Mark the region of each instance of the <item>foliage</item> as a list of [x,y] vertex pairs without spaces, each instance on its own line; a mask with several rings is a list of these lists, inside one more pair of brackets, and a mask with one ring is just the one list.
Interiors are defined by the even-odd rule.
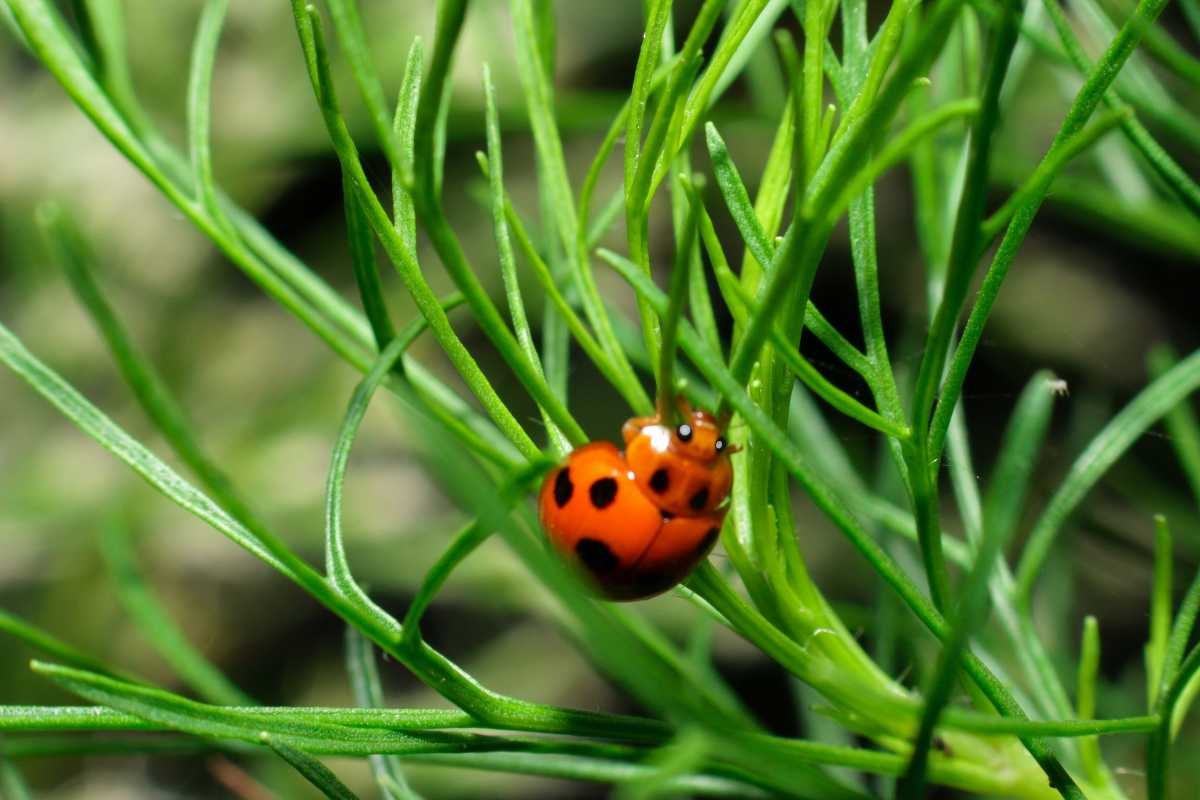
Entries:
[[[1200,683],[1200,646],[1190,642],[1200,603],[1200,575],[1172,614],[1172,532],[1159,518],[1144,715],[1097,718],[1099,638],[1095,619],[1085,622],[1074,702],[1034,620],[1035,591],[1073,513],[1140,436],[1165,419],[1184,474],[1196,490],[1200,433],[1188,399],[1200,386],[1200,354],[1155,356],[1153,379],[1082,448],[1009,566],[1005,549],[1019,533],[1061,381],[1039,371],[1016,401],[985,486],[972,471],[962,390],[993,308],[1040,209],[1063,169],[1103,145],[1128,155],[1155,195],[1138,208],[1111,202],[1109,212],[1130,235],[1155,238],[1154,207],[1179,222],[1171,245],[1196,253],[1200,188],[1152,128],[1195,159],[1200,125],[1170,87],[1181,83],[1194,100],[1198,63],[1155,25],[1166,0],[1143,0],[1130,10],[1078,3],[1104,34],[1093,59],[1057,2],[896,0],[870,36],[864,0],[702,2],[691,17],[666,0],[649,0],[634,77],[578,190],[572,187],[555,96],[556,20],[545,0],[510,2],[523,106],[536,153],[539,221],[526,219],[505,181],[500,101],[488,66],[454,63],[468,3],[441,0],[431,46],[413,42],[393,110],[354,0],[290,4],[309,83],[341,172],[350,260],[362,313],[283,247],[214,181],[210,128],[211,85],[227,0],[207,0],[197,26],[186,100],[187,153],[174,148],[139,102],[125,63],[123,6],[115,0],[73,2],[73,26],[49,0],[3,0],[14,33],[117,149],[247,277],[362,375],[332,447],[325,501],[325,567],[319,570],[237,490],[100,287],[90,251],[63,208],[44,206],[38,223],[147,417],[195,483],[118,424],[0,324],[0,362],[161,494],[264,562],[348,626],[346,666],[359,708],[260,706],[191,644],[141,575],[123,519],[112,514],[102,543],[118,596],[133,621],[198,701],[158,687],[4,611],[0,628],[54,661],[31,669],[92,706],[0,706],[0,789],[22,797],[21,759],[58,753],[204,751],[244,760],[278,756],[329,798],[355,795],[317,756],[369,757],[378,794],[390,798],[417,797],[405,774],[410,762],[616,783],[624,796],[923,797],[930,782],[984,796],[1125,798],[1097,743],[1103,733],[1145,736],[1147,797],[1167,797],[1172,743]],[[678,390],[731,414],[736,486],[721,541],[730,569],[704,563],[677,593],[691,603],[697,633],[718,626],[747,640],[822,698],[815,713],[837,724],[838,741],[785,737],[764,730],[699,648],[686,650],[635,613],[594,600],[543,546],[529,499],[554,461],[589,438],[568,395],[568,375],[580,353],[636,414],[667,406]],[[491,690],[424,639],[421,621],[446,581],[494,533],[515,553],[581,651],[646,712],[625,716],[533,702]],[[470,519],[425,576],[406,615],[395,617],[355,576],[354,544],[343,532],[343,486],[360,426],[375,394],[400,409],[430,471]],[[798,488],[879,577],[878,642],[901,604],[941,647],[914,687],[862,645],[842,612],[812,579],[794,504]],[[910,168],[930,322],[909,333],[922,355],[914,370],[891,355],[879,289],[874,185],[899,164]],[[491,297],[489,267],[470,254],[448,213],[446,173],[450,72],[477,69],[485,98],[486,153],[478,154],[506,309]],[[1039,163],[1016,175],[999,145],[1030,53],[1076,70],[1075,90]],[[747,181],[721,131],[718,101],[738,79],[766,94],[782,78],[773,142],[762,173]],[[813,284],[843,218],[848,225],[862,348],[812,303]],[[393,658],[459,710],[385,707],[375,650]],[[858,467],[828,425],[841,416],[880,442],[880,476]],[[332,70],[344,58],[374,142],[356,141]],[[417,318],[398,326],[375,255],[378,243],[416,307]],[[488,370],[449,318],[461,305],[508,371]],[[407,351],[427,331],[458,375],[446,383]],[[639,332],[601,287],[608,266],[633,289]],[[502,383],[511,377],[536,407],[546,434],[540,445]],[[607,163],[622,147],[621,180],[610,200],[594,204]],[[384,204],[362,152],[378,149],[391,182]],[[806,330],[840,362],[832,371],[798,349]],[[521,265],[548,301],[540,324],[527,308]],[[429,275],[438,261],[458,290],[440,300]],[[654,283],[659,251],[670,254],[666,293]],[[1015,185],[989,216],[990,188],[1006,179]],[[599,246],[622,220],[624,254]],[[1121,192],[1095,178],[1077,199]],[[658,193],[669,195],[670,223],[657,225]],[[837,386],[841,373],[860,378],[866,395]],[[741,259],[719,227],[730,219]],[[942,485],[948,475],[956,506],[948,512]]]

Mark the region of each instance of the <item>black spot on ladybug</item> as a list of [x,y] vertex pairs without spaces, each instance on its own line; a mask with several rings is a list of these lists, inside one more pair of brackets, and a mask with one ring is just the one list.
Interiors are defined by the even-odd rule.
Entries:
[[616,496],[618,488],[616,480],[610,477],[602,478],[594,482],[589,489],[589,493],[592,504],[598,509],[604,509],[612,503]]
[[672,586],[676,581],[676,576],[670,573],[653,571],[642,573],[635,576],[632,582],[632,587],[635,594],[639,596],[646,596],[659,593]]
[[700,511],[708,504],[709,494],[707,487],[704,487],[697,491],[689,500],[689,505],[693,510]]
[[582,538],[576,544],[575,551],[584,565],[592,572],[599,575],[611,573],[618,565],[619,561],[617,557],[607,545],[601,541],[591,538]]
[[657,493],[662,494],[668,490],[670,483],[669,474],[667,468],[658,468],[651,476],[649,483],[650,488]]
[[563,468],[558,474],[555,480],[554,489],[554,499],[556,504],[560,509],[566,505],[573,496],[574,486],[570,479],[569,472],[569,468]]
[[664,509],[660,509],[661,518],[665,521],[669,521],[675,518],[676,515],[672,512],[668,510]]
[[719,528],[714,526],[708,530],[696,550],[697,553],[702,554],[706,553],[714,544],[719,536]]

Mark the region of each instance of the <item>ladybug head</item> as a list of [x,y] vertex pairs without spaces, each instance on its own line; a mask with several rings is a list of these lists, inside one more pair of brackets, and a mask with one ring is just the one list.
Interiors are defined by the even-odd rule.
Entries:
[[690,460],[705,463],[725,457],[735,450],[727,443],[723,428],[714,416],[704,411],[696,410],[684,415],[671,433],[671,451]]

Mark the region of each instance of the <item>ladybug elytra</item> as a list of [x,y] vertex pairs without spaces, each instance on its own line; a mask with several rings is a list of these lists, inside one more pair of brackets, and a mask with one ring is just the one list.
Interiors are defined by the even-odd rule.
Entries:
[[732,483],[731,451],[714,416],[687,408],[674,428],[665,424],[659,415],[630,419],[624,426],[625,453],[609,442],[595,442],[575,449],[561,466],[548,475],[539,494],[540,520],[556,550],[579,569],[600,592],[612,600],[636,600],[656,595],[679,583],[713,549],[727,509],[723,505]]

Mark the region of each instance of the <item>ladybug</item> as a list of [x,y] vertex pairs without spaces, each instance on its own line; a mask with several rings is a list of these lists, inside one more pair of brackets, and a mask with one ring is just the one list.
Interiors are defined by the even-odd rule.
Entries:
[[556,550],[580,571],[599,592],[611,600],[637,600],[661,593],[680,582],[711,551],[719,536],[733,475],[729,456],[735,449],[727,445],[721,426],[713,415],[684,406],[681,422],[673,428],[664,423],[661,415],[633,418],[623,426],[624,454],[612,442],[594,442],[574,450],[544,481],[539,498],[540,520]]

